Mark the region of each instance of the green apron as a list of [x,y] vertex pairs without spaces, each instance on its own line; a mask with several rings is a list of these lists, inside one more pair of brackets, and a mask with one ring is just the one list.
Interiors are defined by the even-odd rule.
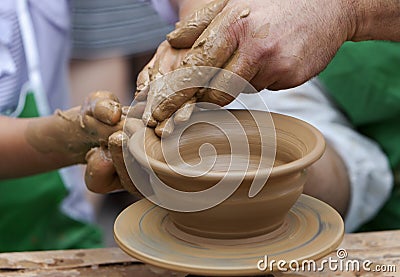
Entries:
[[395,184],[390,198],[375,217],[361,228],[360,231],[395,229],[400,229],[400,182],[399,178],[400,170],[400,43],[377,41],[357,42],[359,43],[348,42],[344,44],[330,64],[319,76],[333,98],[359,132],[378,142],[388,158],[395,177]]
[[[28,177],[0,181],[0,252],[61,249],[101,247],[101,234],[99,229],[93,225],[73,219],[62,212],[61,206],[62,202],[69,194],[63,182],[65,177],[61,171],[53,171]],[[25,118],[41,116],[49,112],[46,96],[42,89],[35,38],[32,38],[33,31],[31,25],[30,18],[26,8],[26,0],[18,1],[19,8],[18,12],[20,19],[20,27],[24,45],[29,45],[33,47],[25,47],[27,64],[29,81],[22,90],[18,107],[10,116]]]

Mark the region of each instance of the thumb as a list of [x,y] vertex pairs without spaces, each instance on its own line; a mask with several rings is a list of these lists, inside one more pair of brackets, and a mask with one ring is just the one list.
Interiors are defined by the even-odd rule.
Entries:
[[122,188],[117,174],[114,167],[113,162],[110,157],[110,154],[107,149],[101,147],[97,147],[91,149],[86,156],[87,166],[85,172],[85,182],[88,189],[93,192],[98,193],[107,193]]
[[183,21],[177,22],[175,30],[167,35],[167,40],[173,48],[191,48],[194,43],[207,27],[210,23],[222,10],[227,4],[228,0],[217,0],[211,2],[203,7],[199,9]]
[[140,194],[131,180],[124,161],[123,152],[123,148],[122,150],[123,145],[127,143],[128,137],[123,131],[119,131],[114,133],[109,137],[108,148],[109,148],[116,171],[120,180],[121,186],[130,193],[137,196],[140,196]]

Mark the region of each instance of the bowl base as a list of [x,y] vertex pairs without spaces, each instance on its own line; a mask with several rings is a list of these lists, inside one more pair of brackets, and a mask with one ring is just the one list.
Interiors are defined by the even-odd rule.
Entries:
[[269,227],[265,230],[260,230],[255,233],[250,234],[248,233],[233,233],[235,234],[227,233],[226,234],[220,233],[213,233],[203,232],[196,230],[188,229],[184,227],[180,226],[175,223],[170,219],[165,220],[163,223],[163,228],[171,235],[181,240],[192,243],[197,243],[200,245],[208,244],[213,245],[237,245],[261,242],[264,242],[269,240],[273,240],[280,236],[286,232],[289,226],[288,217],[284,217],[286,218],[281,223],[276,226]]

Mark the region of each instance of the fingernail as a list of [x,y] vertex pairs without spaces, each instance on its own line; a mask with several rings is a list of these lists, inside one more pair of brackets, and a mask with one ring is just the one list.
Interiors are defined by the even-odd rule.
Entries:
[[121,110],[122,114],[126,116],[128,114],[130,107],[128,106],[123,106]]
[[151,113],[144,113],[142,117],[143,122],[145,125],[146,126],[153,128],[157,126],[158,122],[152,117]]
[[100,156],[103,160],[108,161],[112,161],[112,157],[110,151],[109,151],[106,149],[101,148],[100,152]]
[[138,101],[145,101],[147,99],[147,95],[150,87],[149,85],[143,85],[142,87],[137,89],[135,93],[135,97],[134,99]]
[[93,111],[93,116],[104,123],[111,125],[114,125],[118,123],[121,117],[122,113],[121,104],[112,100],[108,99],[106,99],[98,102],[95,107]]
[[128,137],[127,136],[124,132],[124,131],[119,130],[121,131],[118,131],[109,136],[108,140],[108,144],[109,148],[114,147],[114,146],[121,147],[124,142],[125,139],[126,141]]
[[[177,34],[177,30],[174,30],[172,31],[166,35],[167,42],[168,41],[169,41],[176,38]],[[176,25],[176,28],[180,28],[180,27]],[[178,21],[177,25],[179,23]]]
[[96,147],[91,149],[86,153],[85,158],[86,162],[88,162],[91,157],[96,151],[97,148],[98,150],[98,147]]

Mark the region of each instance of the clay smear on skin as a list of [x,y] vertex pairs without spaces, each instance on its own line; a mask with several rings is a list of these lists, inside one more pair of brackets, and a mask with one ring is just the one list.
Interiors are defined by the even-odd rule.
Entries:
[[[233,47],[227,43],[226,38],[219,37],[220,30],[218,30],[227,24],[222,24],[225,18],[221,17],[215,17],[213,23],[217,28],[207,30],[200,36],[194,44],[191,51],[182,62],[182,67],[209,66],[221,67],[227,62],[234,51]],[[166,118],[170,117],[175,110],[181,107],[185,107],[187,103],[187,99],[193,97],[199,89],[192,89],[176,93],[173,95],[169,96],[164,92],[160,91],[156,100],[161,103],[155,110],[153,113],[153,117],[158,121],[162,121]],[[178,24],[178,29],[171,33],[168,40],[172,40],[177,34],[184,35],[187,26],[183,23]],[[239,19],[244,18],[250,15],[250,8],[244,8],[239,14]],[[180,80],[185,82],[190,81],[195,74],[190,71]],[[213,77],[211,76],[201,76],[206,81]],[[195,26],[198,24],[192,24],[194,19],[191,18],[191,26]],[[210,8],[209,14],[215,12]],[[201,18],[196,20],[201,20]]]
[[265,39],[270,33],[270,23],[267,23],[259,27],[253,32],[252,37],[255,38]]
[[[104,97],[109,97],[110,93],[106,92],[97,92],[90,96],[82,108],[76,107],[66,111],[57,110],[54,115],[32,120],[28,125],[25,134],[27,141],[33,148],[42,153],[52,153],[50,152],[60,153],[83,154],[93,146],[98,145],[103,141],[107,141],[108,135],[120,127],[116,125],[121,117],[121,108],[119,104],[112,99]],[[93,118],[87,122],[85,118],[89,115],[95,115],[95,117],[116,126],[111,126],[100,122]]]
[[126,168],[124,161],[122,146],[123,146],[124,142],[127,143],[128,137],[123,131],[119,131],[112,134],[109,138],[108,147],[111,154],[114,165],[122,186],[132,194],[138,194],[138,193],[135,187],[132,183]]
[[176,29],[167,35],[167,40],[173,47],[178,48],[191,48],[195,40],[200,36],[210,23],[222,10],[226,5],[228,1],[224,0],[222,1],[214,1],[210,3],[203,8],[199,9],[188,18],[184,21],[176,22]]
[[[212,77],[212,75],[202,74],[198,74],[197,66],[208,66],[221,67],[229,57],[234,50],[234,46],[227,44],[225,39],[221,39],[216,31],[210,31],[206,34],[202,34],[207,38],[199,38],[197,42],[194,45],[190,53],[184,59],[181,67],[186,69],[182,77],[178,82],[186,82],[190,81],[194,78],[201,78],[200,83],[202,79],[204,84]],[[179,108],[195,95],[198,90],[199,89],[196,88],[192,89],[187,89],[176,93],[170,96],[164,91],[160,91],[157,100],[162,103],[153,111],[153,116],[156,120],[161,121],[171,116],[173,112]],[[166,83],[166,86],[160,89],[164,90],[169,87]],[[179,85],[175,87],[185,87]]]

